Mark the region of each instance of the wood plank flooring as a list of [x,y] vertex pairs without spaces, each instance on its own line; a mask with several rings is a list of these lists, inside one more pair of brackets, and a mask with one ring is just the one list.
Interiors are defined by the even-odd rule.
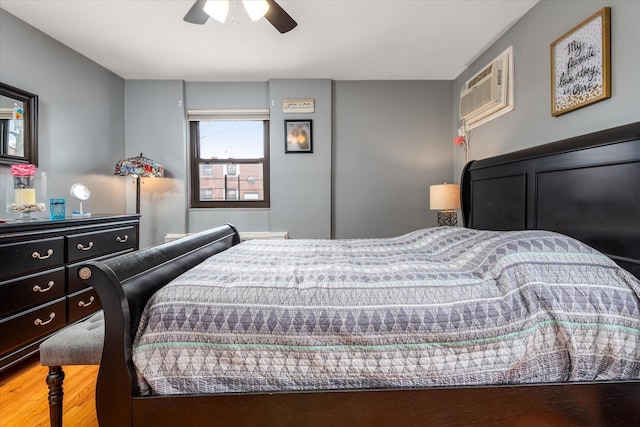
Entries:
[[[49,426],[48,389],[45,379],[48,373],[48,368],[40,365],[38,356],[34,356],[0,374],[0,427],[44,427]],[[63,424],[67,426],[80,427],[98,427],[95,408],[95,384],[99,366],[66,366],[62,368],[65,373],[64,383]]]

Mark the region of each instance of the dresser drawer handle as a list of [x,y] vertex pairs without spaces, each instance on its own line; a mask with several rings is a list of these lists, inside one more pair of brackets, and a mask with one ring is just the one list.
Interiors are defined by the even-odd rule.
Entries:
[[128,235],[125,235],[124,238],[122,238],[119,236],[116,237],[116,241],[122,243],[126,242],[128,239]]
[[89,245],[86,247],[82,246],[84,245],[80,243],[77,245],[77,247],[78,250],[86,251],[90,250],[93,246],[93,242],[89,242]]
[[53,249],[48,249],[47,251],[47,255],[44,256],[39,253],[40,252],[33,252],[32,254],[32,258],[37,259],[43,260],[49,258],[54,253]]
[[52,289],[55,284],[55,282],[53,281],[49,281],[47,285],[49,286],[46,288],[41,288],[39,285],[35,285],[33,288],[34,293],[35,292],[39,292],[41,293],[46,292]]
[[79,307],[87,307],[91,305],[94,301],[94,296],[91,296],[88,303],[86,303],[83,301],[79,301],[78,304]]
[[52,322],[56,315],[55,312],[51,312],[49,316],[49,320],[43,321],[39,318],[35,319],[34,324],[35,326],[45,325],[51,322]]

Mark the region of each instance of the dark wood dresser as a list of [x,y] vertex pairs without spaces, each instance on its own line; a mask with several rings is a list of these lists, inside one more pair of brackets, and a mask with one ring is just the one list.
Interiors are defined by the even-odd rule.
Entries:
[[54,221],[45,219],[25,222],[9,222],[0,224],[0,371],[4,370],[23,359],[38,351],[39,344],[58,329],[86,317],[101,308],[100,302],[94,290],[83,283],[77,276],[77,268],[80,263],[90,259],[103,259],[138,249],[139,235],[139,215],[94,215],[90,218],[67,219]]

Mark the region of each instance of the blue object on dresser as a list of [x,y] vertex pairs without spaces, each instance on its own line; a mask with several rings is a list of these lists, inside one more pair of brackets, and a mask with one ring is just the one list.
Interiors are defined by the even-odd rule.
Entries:
[[64,220],[66,215],[65,210],[65,198],[50,198],[50,220]]

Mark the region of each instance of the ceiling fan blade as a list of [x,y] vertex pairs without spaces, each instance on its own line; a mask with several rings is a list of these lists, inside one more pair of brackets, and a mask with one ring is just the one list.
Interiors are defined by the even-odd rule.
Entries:
[[281,33],[283,34],[295,28],[297,25],[296,21],[286,12],[273,0],[266,0],[269,5],[269,9],[264,17]]
[[207,0],[196,0],[183,19],[185,21],[193,24],[204,25],[210,16],[203,10]]

